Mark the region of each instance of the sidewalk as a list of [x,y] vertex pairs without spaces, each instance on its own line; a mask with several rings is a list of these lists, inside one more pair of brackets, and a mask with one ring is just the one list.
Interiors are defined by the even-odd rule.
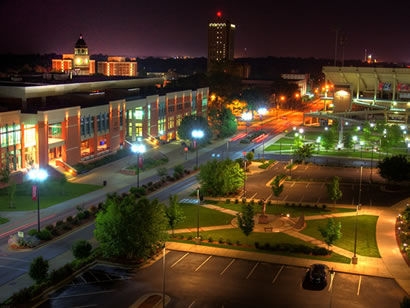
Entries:
[[[410,295],[410,268],[404,260],[399,250],[395,236],[395,225],[396,217],[409,202],[410,197],[389,208],[363,207],[360,214],[379,215],[376,231],[377,241],[380,252],[382,258],[369,258],[358,255],[358,265],[328,262],[323,262],[336,271],[357,274],[394,278],[405,291]],[[108,193],[117,192],[121,190],[125,190],[136,183],[136,178],[132,176],[125,176],[117,171],[132,163],[136,163],[136,157],[128,157],[100,168],[94,172],[74,178],[72,182],[102,185],[103,180],[108,180],[108,185],[97,191],[86,195],[57,205],[41,211],[42,218],[51,215],[57,215],[67,209],[74,208],[78,205],[97,198],[102,198]],[[167,242],[166,247],[170,250],[178,250],[253,260],[306,267],[311,264],[312,260],[236,250],[172,242]],[[0,235],[9,232],[15,232],[24,225],[36,225],[36,210],[28,213],[14,212],[3,213],[1,215],[10,219],[8,223],[0,225]],[[31,286],[33,282],[27,273],[0,287],[0,303],[10,297],[14,292],[25,287]],[[180,144],[175,142],[160,147],[160,151],[172,159],[163,167],[170,168],[187,161]],[[72,252],[68,251],[50,260],[50,270],[57,268],[73,260]],[[157,174],[156,169],[151,169],[140,173],[140,181]],[[287,231],[290,235],[299,237],[306,241],[318,241],[294,231]],[[333,246],[333,251],[352,258],[352,253]],[[212,144],[216,146],[226,144],[225,140]],[[229,225],[225,226],[212,228],[230,228],[234,226]],[[189,159],[194,159],[191,152]],[[203,151],[210,150],[200,149],[199,154]],[[306,216],[306,220],[314,218]],[[205,231],[208,228],[200,228]],[[269,144],[275,142],[270,140]],[[274,138],[279,139],[280,135]],[[320,218],[327,218],[325,215]]]

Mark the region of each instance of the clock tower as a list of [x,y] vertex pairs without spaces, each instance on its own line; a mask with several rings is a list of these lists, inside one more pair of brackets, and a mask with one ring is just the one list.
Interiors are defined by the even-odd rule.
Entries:
[[90,63],[90,59],[87,45],[84,40],[82,35],[80,33],[80,36],[75,45],[74,52],[73,64],[73,68],[74,72],[78,75],[89,75],[90,71],[89,67]]

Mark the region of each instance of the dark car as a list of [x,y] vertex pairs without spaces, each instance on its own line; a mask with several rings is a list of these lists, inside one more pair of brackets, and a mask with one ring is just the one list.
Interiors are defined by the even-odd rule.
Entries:
[[317,285],[317,286],[321,285],[325,285],[327,282],[327,278],[329,270],[327,265],[323,264],[312,264],[309,268],[309,280],[313,285]]

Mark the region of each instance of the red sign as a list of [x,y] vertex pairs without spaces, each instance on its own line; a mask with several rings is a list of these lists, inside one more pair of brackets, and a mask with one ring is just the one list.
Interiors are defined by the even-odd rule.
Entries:
[[38,186],[34,185],[32,187],[32,200],[35,200],[33,201],[37,200],[37,187]]

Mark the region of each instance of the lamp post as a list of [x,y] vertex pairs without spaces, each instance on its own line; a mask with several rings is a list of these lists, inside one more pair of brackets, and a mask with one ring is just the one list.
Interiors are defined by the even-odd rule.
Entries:
[[242,114],[242,118],[245,122],[246,130],[246,135],[248,132],[249,121],[252,120],[252,112],[247,112]]
[[144,144],[140,144],[136,145],[134,143],[131,148],[132,152],[137,154],[137,187],[141,186],[140,185],[140,179],[139,179],[141,163],[140,159],[140,155],[145,152],[146,149]]
[[40,232],[40,200],[39,191],[40,193],[39,186],[40,182],[44,181],[48,176],[47,172],[43,169],[38,168],[40,169],[32,169],[28,174],[30,179],[34,181],[36,185],[32,185],[32,198],[33,200],[37,200],[37,231]]
[[246,170],[247,166],[246,161],[246,153],[245,151],[241,154],[243,154],[244,160],[244,182],[243,186],[244,194],[244,198],[246,198]]
[[355,229],[354,242],[354,254],[352,258],[352,264],[357,264],[358,260],[356,253],[357,243],[357,234],[358,216],[358,212],[359,208],[361,205],[361,194],[362,176],[363,166],[361,166],[360,169],[360,175],[359,188],[358,203],[356,207]]
[[195,237],[199,240],[200,239],[199,234],[199,214],[200,198],[200,187],[198,187],[197,190],[197,237]]
[[202,130],[196,129],[192,131],[192,137],[194,138],[196,151],[196,169],[198,169],[198,140],[202,138],[204,136],[204,132]]

